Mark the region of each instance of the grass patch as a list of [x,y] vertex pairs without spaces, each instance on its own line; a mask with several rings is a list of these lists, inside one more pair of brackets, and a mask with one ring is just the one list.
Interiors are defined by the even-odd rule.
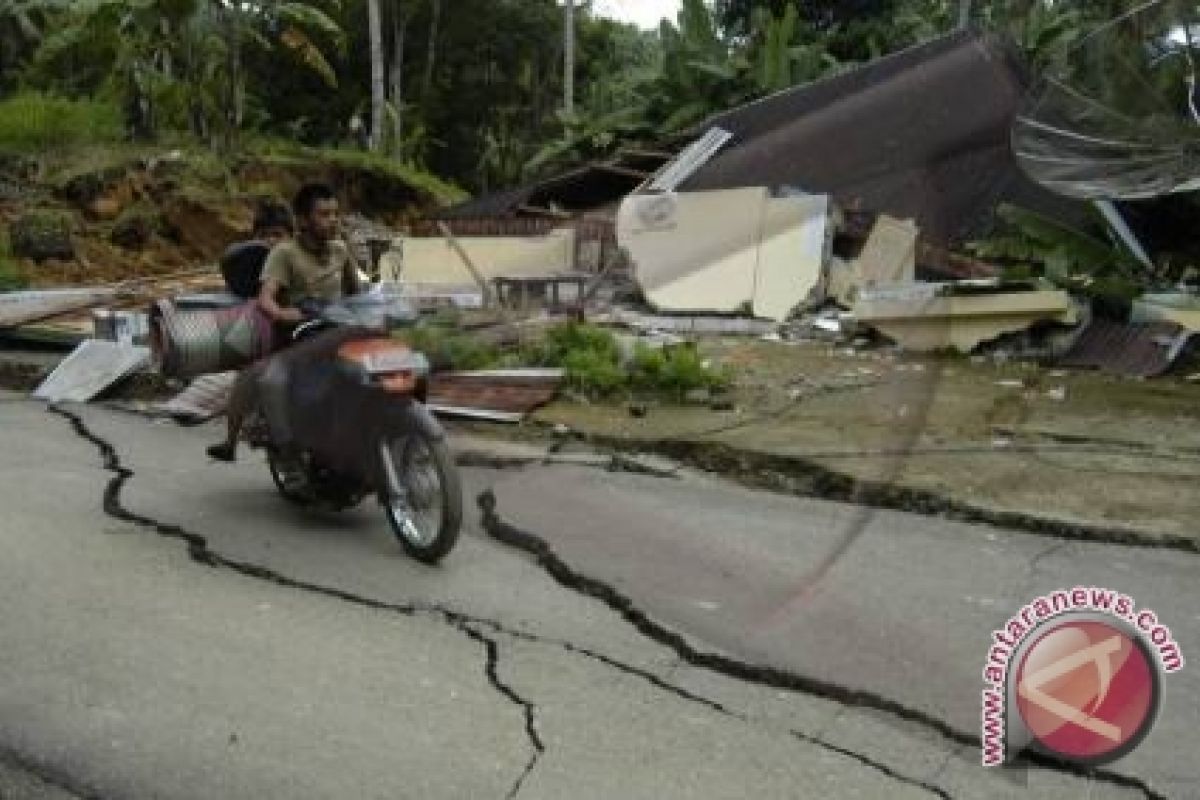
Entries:
[[0,149],[24,153],[39,153],[49,150],[62,150],[91,143],[116,142],[121,140],[124,132],[120,112],[114,105],[96,101],[67,99],[31,92],[16,95],[0,101]]

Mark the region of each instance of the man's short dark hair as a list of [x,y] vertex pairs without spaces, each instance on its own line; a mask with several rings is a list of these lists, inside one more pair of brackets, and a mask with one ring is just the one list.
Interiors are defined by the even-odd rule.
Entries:
[[255,234],[261,234],[273,228],[285,229],[290,235],[295,232],[294,220],[290,211],[284,204],[276,201],[268,200],[259,204],[254,218],[253,229]]
[[325,183],[309,183],[302,186],[297,193],[293,201],[293,210],[297,218],[304,219],[310,215],[318,202],[332,200],[336,200],[336,195],[332,188]]

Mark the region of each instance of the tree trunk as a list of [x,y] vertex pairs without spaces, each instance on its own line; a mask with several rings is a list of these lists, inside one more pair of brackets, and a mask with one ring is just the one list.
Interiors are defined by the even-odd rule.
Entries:
[[404,105],[403,78],[404,62],[409,15],[404,3],[398,0],[393,19],[393,54],[390,79],[391,87],[391,101],[394,113],[392,137],[392,154],[398,157],[402,155],[403,145],[403,125]]
[[226,152],[230,152],[235,145],[242,118],[242,78],[240,22],[237,9],[228,7],[223,10],[226,41],[226,77],[220,112],[221,130],[214,133],[214,138],[220,137],[220,147]]
[[572,115],[574,111],[575,42],[575,17],[574,0],[566,0],[564,12],[564,112],[568,115]]
[[436,62],[436,53],[441,11],[441,0],[431,0],[431,17],[425,71],[422,88],[422,98],[428,97],[431,90]]
[[380,0],[368,0],[368,9],[371,67],[371,96],[370,149],[378,152],[382,143],[382,137],[386,98],[385,93],[384,62]]

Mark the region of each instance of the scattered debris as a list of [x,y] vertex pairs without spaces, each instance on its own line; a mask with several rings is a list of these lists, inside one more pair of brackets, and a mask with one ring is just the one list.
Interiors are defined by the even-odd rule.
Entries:
[[143,312],[104,309],[93,309],[94,338],[126,344],[147,345],[149,337],[149,315]]
[[831,276],[831,292],[836,299],[845,306],[852,306],[859,291],[876,289],[880,287],[914,283],[915,279],[918,228],[910,221],[901,221],[885,215],[879,215],[857,260],[837,270],[837,281]]
[[186,422],[199,423],[213,419],[225,412],[233,386],[238,374],[235,370],[201,376],[194,381],[182,392],[170,400],[151,407],[152,412]]
[[1046,395],[1050,399],[1059,402],[1064,402],[1067,398],[1067,391],[1066,387],[1056,387],[1047,391]]
[[774,323],[754,319],[708,316],[653,316],[619,308],[606,315],[593,315],[592,320],[597,323],[608,322],[646,333],[663,332],[685,335],[724,335],[761,336],[777,330],[778,326]]
[[87,403],[109,387],[149,364],[150,354],[148,349],[104,341],[90,340],[80,345],[56,367],[34,393],[33,397],[54,403],[61,402]]

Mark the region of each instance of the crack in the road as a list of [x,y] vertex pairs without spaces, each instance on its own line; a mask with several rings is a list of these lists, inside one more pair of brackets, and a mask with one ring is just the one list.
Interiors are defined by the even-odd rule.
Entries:
[[840,746],[793,729],[789,733],[799,740],[818,746],[859,762],[880,772],[897,781],[920,788],[944,800],[953,800],[950,794],[944,789],[929,781],[921,781],[898,773],[888,766],[850,749]]
[[68,420],[78,435],[96,446],[101,454],[105,469],[115,475],[105,487],[102,508],[108,516],[154,531],[160,536],[185,543],[190,557],[195,562],[209,567],[227,569],[245,576],[270,582],[288,588],[310,592],[374,610],[391,612],[410,617],[421,615],[439,619],[471,640],[484,646],[486,655],[485,674],[491,686],[508,701],[522,709],[525,720],[524,729],[533,751],[532,757],[506,797],[514,798],[546,749],[536,728],[535,706],[502,681],[498,676],[499,644],[478,630],[475,625],[499,626],[494,621],[478,619],[439,605],[402,604],[390,603],[338,589],[292,578],[267,567],[225,556],[210,548],[206,538],[176,525],[167,524],[132,512],[121,505],[121,490],[134,473],[122,464],[114,447],[88,429],[80,416],[52,405],[50,411]]
[[[514,799],[546,750],[536,725],[536,706],[499,678],[500,644],[477,629],[482,626],[512,638],[556,646],[644,680],[684,700],[700,704],[729,717],[749,722],[745,715],[668,682],[655,674],[569,642],[554,640],[507,627],[496,620],[476,617],[435,604],[409,604],[391,603],[286,576],[267,567],[224,556],[210,548],[206,538],[182,528],[133,513],[121,506],[121,490],[134,473],[123,465],[114,447],[88,429],[81,417],[54,405],[48,410],[68,420],[78,435],[98,447],[106,470],[115,474],[104,490],[103,511],[111,517],[146,528],[163,537],[184,542],[193,561],[214,568],[222,568],[288,588],[310,592],[371,609],[413,617],[420,615],[436,617],[486,648],[485,674],[493,688],[525,713],[525,733],[534,752],[506,798]],[[560,559],[542,538],[507,525],[495,512],[495,497],[486,491],[479,499],[485,532],[500,542],[535,556],[540,566],[565,588],[599,599],[626,619],[644,636],[673,650],[683,662],[752,684],[766,685],[831,700],[846,706],[878,710],[930,728],[959,745],[978,747],[978,740],[921,711],[909,709],[887,698],[762,666],[750,664],[693,649],[682,636],[654,622],[629,599],[601,581],[580,574]],[[791,728],[788,733],[797,739],[850,758],[899,782],[919,787],[948,800],[950,795],[933,784],[899,774],[891,768],[860,753]],[[1167,800],[1141,780],[1101,770],[1091,770],[1035,754],[1026,758],[1036,765],[1139,790],[1150,800]],[[88,800],[96,796],[80,795]]]
[[[762,723],[745,714],[731,709],[719,702],[694,693],[680,686],[670,683],[655,673],[619,661],[603,654],[567,641],[553,639],[497,625],[497,631],[514,638],[544,645],[556,647],[601,663],[611,668],[641,679],[660,689],[688,702],[702,705],[722,715],[747,724]],[[879,772],[896,781],[926,789],[940,797],[950,800],[949,796],[936,787],[916,779],[897,773],[889,767],[866,756],[831,743],[820,736],[816,736],[793,729],[787,729],[788,734],[807,743],[852,759]]]
[[[769,666],[745,662],[720,654],[697,649],[680,634],[653,619],[635,604],[633,600],[602,580],[580,573],[560,557],[544,538],[511,525],[498,515],[495,493],[488,489],[477,499],[483,515],[483,528],[490,536],[503,544],[528,554],[561,586],[604,603],[645,637],[669,649],[685,663],[748,683],[791,691],[832,701],[850,707],[875,710],[934,731],[955,744],[975,748],[981,746],[978,737],[956,729],[941,719],[873,692],[850,688],[820,679],[788,672]],[[1090,768],[1037,753],[1025,753],[1020,761],[1031,765],[1140,791],[1150,800],[1167,800],[1144,780],[1106,770]]]
[[485,666],[485,673],[493,688],[524,710],[526,734],[533,747],[534,751],[525,769],[514,784],[506,799],[511,800],[518,795],[526,778],[531,774],[546,749],[537,728],[536,719],[537,706],[523,697],[512,687],[499,678],[498,667],[500,659],[498,642],[476,630],[473,626],[464,623],[460,628],[466,635],[484,645],[487,656],[487,662]]
[[[477,617],[438,605],[400,604],[387,602],[291,578],[268,568],[223,556],[210,548],[205,537],[131,512],[120,504],[121,490],[134,473],[122,464],[114,447],[88,429],[81,417],[58,407],[51,407],[51,411],[67,419],[78,434],[100,450],[105,469],[114,474],[104,492],[103,509],[108,516],[152,530],[160,536],[184,542],[193,561],[213,568],[226,568],[246,576],[290,588],[315,593],[375,610],[394,612],[411,617],[421,614],[438,617],[484,647],[486,655],[485,674],[492,687],[512,703],[522,708],[525,718],[525,731],[533,751],[530,759],[508,793],[507,800],[516,797],[546,750],[536,724],[537,707],[499,677],[500,650],[498,641],[480,632],[481,627],[515,639],[557,648],[595,661],[613,669],[640,679],[683,700],[704,706],[722,715],[750,724],[752,720],[746,715],[732,710],[720,703],[670,683],[654,673],[568,641],[552,639],[509,627],[496,620]],[[948,796],[936,787],[903,775],[868,757],[800,731],[789,729],[787,733],[798,739],[856,761],[898,782],[922,788],[948,800]]]
[[1200,553],[1200,539],[1176,534],[1157,534],[1125,528],[1078,523],[1014,511],[987,508],[932,491],[907,486],[897,482],[865,480],[827,467],[814,458],[778,455],[742,449],[722,442],[679,439],[627,439],[615,436],[588,435],[579,437],[584,443],[616,452],[633,448],[641,452],[661,455],[694,469],[717,474],[747,487],[790,496],[810,497],[875,509],[891,510],[989,526],[1054,539],[1145,549],[1171,550],[1195,555]]

